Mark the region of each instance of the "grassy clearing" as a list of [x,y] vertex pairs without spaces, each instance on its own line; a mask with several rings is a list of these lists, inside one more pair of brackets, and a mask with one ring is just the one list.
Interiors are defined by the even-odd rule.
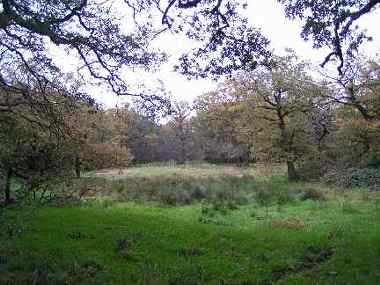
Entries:
[[[195,180],[183,175],[174,182],[170,174],[153,177],[136,175],[121,179],[88,178],[72,187],[97,185],[97,190],[86,192],[87,200],[78,205],[66,205],[59,207],[29,207],[8,209],[0,214],[0,284],[378,284],[380,280],[380,196],[365,189],[344,190],[337,188],[333,190],[317,184],[288,184],[283,176],[261,178],[246,174],[241,177],[208,177]],[[165,193],[180,193],[171,200],[156,197]],[[150,168],[133,170],[148,173]],[[200,187],[204,190],[203,197],[196,190]],[[184,203],[183,196],[190,197]]]
[[150,178],[155,177],[171,177],[184,178],[189,177],[198,179],[223,177],[228,176],[243,177],[241,176],[248,175],[258,177],[265,177],[282,174],[284,170],[283,165],[267,165],[261,164],[246,168],[227,165],[191,162],[181,165],[173,163],[153,163],[125,169],[109,169],[91,172],[86,176],[93,177],[100,177],[110,179],[120,179],[142,177],[146,177]]

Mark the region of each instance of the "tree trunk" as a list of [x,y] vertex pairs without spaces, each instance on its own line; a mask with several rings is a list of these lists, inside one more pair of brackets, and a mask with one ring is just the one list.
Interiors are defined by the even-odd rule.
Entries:
[[292,182],[293,181],[297,181],[299,180],[299,176],[297,172],[293,161],[287,161],[288,180]]
[[75,169],[76,177],[79,178],[81,177],[81,163],[79,155],[76,155],[75,160]]

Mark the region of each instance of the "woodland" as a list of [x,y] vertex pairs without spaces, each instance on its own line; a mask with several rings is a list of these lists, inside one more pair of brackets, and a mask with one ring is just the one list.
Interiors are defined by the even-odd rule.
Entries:
[[[380,42],[360,27],[360,18],[369,16],[380,7],[380,1],[368,0],[319,1],[277,0],[286,17],[302,24],[301,37],[316,49],[326,50],[325,59],[316,66],[290,48],[278,55],[271,49],[271,41],[258,28],[251,26],[245,11],[250,2],[237,0],[126,0],[122,1],[72,0],[0,0],[0,284],[378,284],[380,280],[380,54],[368,54],[364,48],[367,42]],[[150,88],[132,85],[125,70],[155,72],[170,59],[170,54],[153,44],[158,37],[168,35],[190,39],[196,47],[186,45],[172,69],[190,79],[212,79],[218,82],[215,89],[190,100],[169,97],[164,87]],[[111,108],[100,104],[86,86],[90,83],[130,101]],[[54,61],[53,47],[77,58],[78,66],[76,73],[65,72]]]

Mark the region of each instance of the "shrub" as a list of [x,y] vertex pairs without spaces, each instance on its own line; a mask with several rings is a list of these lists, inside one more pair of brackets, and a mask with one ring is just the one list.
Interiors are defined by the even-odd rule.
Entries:
[[348,168],[350,169],[338,171],[340,170],[331,171],[323,177],[324,182],[331,183],[341,186],[346,187],[368,187],[372,190],[380,190],[380,169],[368,168]]
[[349,179],[350,177],[350,186],[359,187],[369,187],[374,190],[380,190],[380,170],[378,169],[366,168],[362,169],[354,169],[348,174],[350,174]]

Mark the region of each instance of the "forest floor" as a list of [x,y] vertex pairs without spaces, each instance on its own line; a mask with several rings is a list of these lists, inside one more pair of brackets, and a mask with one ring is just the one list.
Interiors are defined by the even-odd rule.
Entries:
[[80,202],[39,205],[35,203],[0,209],[0,284],[380,284],[380,195],[367,189],[343,189],[315,183],[288,183],[280,166],[273,169],[263,167],[243,168],[202,164],[185,166],[157,165],[144,166],[122,170],[110,170],[93,172],[70,186],[80,192],[82,198]]

